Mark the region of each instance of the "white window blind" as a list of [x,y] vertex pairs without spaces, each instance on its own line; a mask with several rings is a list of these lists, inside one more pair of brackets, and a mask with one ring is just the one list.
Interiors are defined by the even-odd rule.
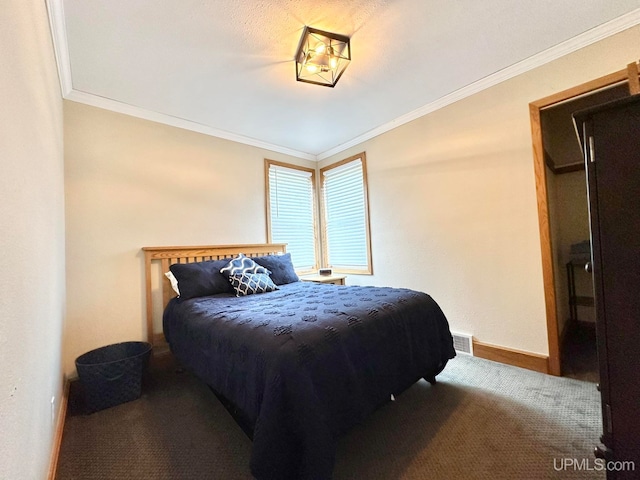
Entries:
[[360,158],[334,168],[323,170],[323,185],[324,217],[326,263],[335,269],[342,269],[357,272],[370,272],[368,241],[368,231],[365,189],[362,160]]
[[316,254],[313,177],[312,172],[270,164],[269,171],[270,240],[275,243],[287,243],[287,252],[291,253],[292,260],[296,270],[309,270],[317,268]]

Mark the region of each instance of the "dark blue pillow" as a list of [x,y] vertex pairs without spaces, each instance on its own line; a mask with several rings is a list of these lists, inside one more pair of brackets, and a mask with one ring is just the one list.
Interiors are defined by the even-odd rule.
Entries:
[[258,257],[253,259],[257,264],[263,266],[271,272],[271,280],[277,285],[283,285],[299,281],[299,278],[296,273],[292,262],[290,252],[283,255],[273,255]]
[[222,293],[231,293],[233,290],[227,279],[220,273],[220,269],[227,265],[230,259],[224,259],[220,260],[208,261],[183,264],[174,264],[169,267],[178,282],[178,288],[180,292],[179,299],[184,300],[192,298],[217,294]]

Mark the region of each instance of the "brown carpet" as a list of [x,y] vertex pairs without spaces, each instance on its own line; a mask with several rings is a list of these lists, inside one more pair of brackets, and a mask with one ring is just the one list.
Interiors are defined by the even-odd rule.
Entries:
[[[434,387],[422,380],[340,440],[334,479],[431,479],[435,480],[478,479],[604,479],[604,473],[595,471],[592,452],[601,432],[599,397],[593,384],[572,379],[553,377],[476,358],[460,356],[451,361]],[[56,478],[61,480],[126,479],[195,479],[236,480],[253,478],[248,469],[251,443],[210,390],[187,373],[177,373],[169,367],[153,371],[141,399],[88,415],[83,415],[81,403],[72,394],[61,449]],[[591,470],[564,469],[567,458],[583,463]]]

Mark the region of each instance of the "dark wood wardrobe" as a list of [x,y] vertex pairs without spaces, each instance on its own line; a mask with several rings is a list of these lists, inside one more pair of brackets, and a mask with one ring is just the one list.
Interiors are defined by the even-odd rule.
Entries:
[[[607,480],[640,479],[640,94],[574,113],[574,120],[584,153],[587,176],[592,253],[591,257],[596,311],[596,328],[603,424],[602,444],[595,447],[595,456],[613,463],[607,473]],[[618,462],[634,462],[635,469],[630,465]]]

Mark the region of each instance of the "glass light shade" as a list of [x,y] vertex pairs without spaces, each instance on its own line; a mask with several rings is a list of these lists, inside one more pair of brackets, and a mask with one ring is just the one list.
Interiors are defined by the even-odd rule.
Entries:
[[296,80],[323,86],[334,87],[351,60],[350,39],[343,35],[318,30],[311,27],[305,27],[300,42],[296,56]]

